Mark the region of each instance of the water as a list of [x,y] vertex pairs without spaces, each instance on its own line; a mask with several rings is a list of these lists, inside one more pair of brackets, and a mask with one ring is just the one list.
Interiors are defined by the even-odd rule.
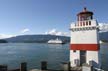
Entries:
[[[40,62],[43,61],[47,61],[48,63],[48,68],[59,69],[61,66],[61,62],[68,62],[69,60],[69,44],[59,45],[60,44],[55,45],[51,44],[46,44],[30,43],[3,43],[5,44],[0,44],[0,62],[1,66],[3,64],[8,65],[8,68],[11,69],[19,68],[21,62],[27,62],[28,66],[28,69],[36,68],[40,68],[40,64],[41,66]],[[101,44],[101,48],[100,49],[102,50],[100,50],[102,61],[102,68],[106,70],[104,71],[108,71],[108,67],[107,69],[108,65],[108,44]]]
[[101,56],[102,68],[103,69],[106,71],[108,71],[108,43],[104,43],[99,46],[101,47],[100,50]]
[[8,43],[4,44],[0,44],[0,64],[4,64],[8,65],[9,69],[19,68],[20,63],[23,62],[27,62],[28,66],[28,69],[36,68],[40,68],[40,64],[41,66],[40,62],[43,61],[48,61],[48,67],[51,68],[55,68],[53,69],[58,68],[56,69],[60,68],[60,66],[61,62],[65,62],[69,60],[69,47],[68,49],[69,45],[68,44],[60,45],[62,44],[58,45],[60,44],[55,45],[51,44],[46,44],[30,43]]

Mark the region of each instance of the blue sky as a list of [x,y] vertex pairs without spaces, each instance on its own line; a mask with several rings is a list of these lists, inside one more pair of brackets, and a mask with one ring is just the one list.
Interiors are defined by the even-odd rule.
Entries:
[[69,33],[69,26],[71,22],[75,22],[76,20],[76,14],[81,11],[82,11],[83,7],[87,6],[87,9],[94,12],[94,18],[97,19],[98,22],[108,22],[108,0],[0,0],[0,34],[11,35],[31,34],[41,34],[45,33],[45,32],[53,29],[57,29],[58,31],[65,32]]

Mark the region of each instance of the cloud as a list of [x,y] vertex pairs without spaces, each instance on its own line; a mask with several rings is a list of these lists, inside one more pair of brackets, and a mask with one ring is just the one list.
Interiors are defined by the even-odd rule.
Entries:
[[8,38],[13,37],[17,36],[15,35],[10,35],[4,34],[0,34],[0,39]]
[[30,31],[30,29],[26,28],[22,30],[21,29],[21,33],[25,33]]
[[53,29],[47,32],[44,33],[47,34],[54,35],[63,36],[68,36],[68,33],[64,32],[57,31],[56,29]]
[[[66,32],[57,31],[56,29],[52,29],[49,31],[45,32],[45,34],[55,35],[64,36],[70,36],[70,35],[69,31],[68,33]],[[99,23],[99,29],[100,31],[98,32],[108,32],[108,23]]]
[[108,24],[106,23],[99,23],[99,26],[100,32],[107,32],[108,30]]
[[[0,34],[0,39],[8,38],[13,37],[19,36],[17,35],[12,35],[4,34]],[[19,32],[22,33],[22,34],[27,32],[31,31],[27,28],[24,29]],[[20,35],[21,35],[21,34],[20,34]]]

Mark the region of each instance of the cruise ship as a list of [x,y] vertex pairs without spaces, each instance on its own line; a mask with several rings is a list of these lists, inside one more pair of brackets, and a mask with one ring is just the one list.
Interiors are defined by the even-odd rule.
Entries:
[[54,39],[49,40],[48,43],[51,44],[61,44],[65,43],[61,40],[57,38],[57,39],[54,40]]

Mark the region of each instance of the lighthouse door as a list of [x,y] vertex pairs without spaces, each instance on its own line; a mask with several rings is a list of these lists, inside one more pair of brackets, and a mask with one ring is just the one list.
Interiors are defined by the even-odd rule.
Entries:
[[83,65],[81,64],[86,63],[86,51],[82,51],[81,49],[80,54],[80,65]]

